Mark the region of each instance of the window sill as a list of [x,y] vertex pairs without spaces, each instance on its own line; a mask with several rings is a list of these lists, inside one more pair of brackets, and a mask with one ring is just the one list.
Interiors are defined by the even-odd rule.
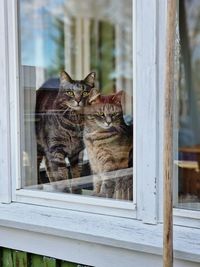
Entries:
[[[108,260],[113,261],[113,255],[119,264],[118,266],[128,266],[130,265],[120,265],[120,260],[122,258],[127,260],[127,264],[131,262],[134,258],[134,252],[140,252],[153,254],[158,256],[162,255],[162,225],[148,225],[136,220],[74,211],[25,204],[14,203],[10,204],[0,204],[0,246],[2,246],[57,258],[65,260],[98,266],[117,266]],[[174,226],[174,240],[175,258],[196,262],[200,262],[200,230],[178,226]],[[119,249],[123,250],[124,257],[116,257],[119,253]]]

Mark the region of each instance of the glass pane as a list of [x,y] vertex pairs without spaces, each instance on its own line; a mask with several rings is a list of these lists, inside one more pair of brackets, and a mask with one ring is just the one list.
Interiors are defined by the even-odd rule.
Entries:
[[200,129],[200,62],[200,1],[190,0],[185,0],[180,2],[179,15],[180,54],[179,73],[178,84],[178,91],[177,96],[179,105],[177,107],[176,113],[178,117],[177,126],[178,131],[175,131],[175,140],[177,144],[177,152],[174,167],[178,179],[176,183],[175,190],[176,201],[178,207],[193,209],[200,209]]
[[22,188],[55,192],[79,194],[95,197],[104,197],[129,201],[133,201],[133,139],[132,56],[132,0],[31,0],[19,0],[19,40],[20,68],[21,147],[22,167]]

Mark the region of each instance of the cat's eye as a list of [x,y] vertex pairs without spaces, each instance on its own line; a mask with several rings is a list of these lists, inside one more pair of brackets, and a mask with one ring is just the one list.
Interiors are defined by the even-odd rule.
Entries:
[[99,116],[104,116],[104,113],[102,112],[97,112],[96,115]]
[[73,96],[75,94],[71,91],[67,91],[66,94],[69,96]]
[[84,98],[85,97],[89,95],[89,91],[84,91],[83,94]]

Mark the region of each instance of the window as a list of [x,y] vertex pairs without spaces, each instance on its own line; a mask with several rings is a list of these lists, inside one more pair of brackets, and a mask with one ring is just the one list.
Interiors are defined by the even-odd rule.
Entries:
[[198,1],[190,1],[187,0],[183,1],[179,1],[179,24],[180,46],[180,53],[179,76],[177,80],[178,89],[177,96],[178,107],[176,104],[176,127],[174,133],[175,147],[175,177],[178,178],[175,189],[175,198],[178,208],[195,209],[193,210],[199,209],[200,191],[199,192],[200,172],[200,152],[199,148],[200,140],[200,124],[199,115],[200,109],[199,102],[200,98],[199,63],[199,33],[200,35],[199,26],[200,6]]
[[[30,1],[1,0],[0,5],[0,62],[6,63],[1,65],[0,78],[2,91],[0,101],[0,136],[1,140],[0,159],[0,201],[8,204],[0,204],[0,245],[56,257],[74,262],[80,262],[94,266],[100,265],[110,267],[120,265],[130,266],[137,257],[141,265],[148,261],[149,266],[160,266],[161,259],[162,233],[163,125],[164,98],[163,93],[165,57],[166,1],[152,0],[148,6],[149,1],[123,1],[123,9],[117,5],[118,1],[84,1],[84,8],[81,1]],[[133,145],[134,173],[131,168],[125,169],[133,175],[133,201],[91,196],[93,190],[91,184],[78,184],[77,194],[61,193],[63,180],[56,184],[37,180],[46,178],[44,161],[40,163],[39,176],[37,174],[37,152],[35,134],[35,119],[40,113],[35,115],[36,95],[49,79],[57,82],[56,88],[54,82],[49,89],[58,88],[60,69],[65,69],[72,79],[84,79],[91,72],[96,72],[95,89],[101,89],[101,94],[108,95],[123,88],[126,98],[123,114],[128,127],[134,117],[134,147]],[[175,257],[188,260],[199,261],[199,229],[199,220],[193,220],[194,211],[180,210],[179,207],[198,208],[198,203],[180,203],[183,193],[187,194],[187,189],[182,190],[184,178],[180,172],[185,171],[181,148],[176,141],[174,166],[176,182],[176,206],[175,213],[183,217],[175,219],[175,251]],[[123,28],[121,33],[114,19],[117,15],[118,20],[125,17],[128,22],[131,13],[131,35],[125,37]],[[80,165],[88,164],[89,158],[84,150]],[[128,55],[124,39],[133,42]],[[76,179],[88,182],[91,176],[85,174]],[[101,38],[108,40],[105,51],[101,49]],[[181,134],[181,128],[177,127],[174,133],[175,141]],[[112,2],[114,10],[119,9],[122,14],[111,12],[108,7]],[[103,17],[91,16],[92,4],[99,12],[94,13]],[[109,36],[104,36],[105,32],[93,30],[98,29],[109,28]],[[184,64],[181,63],[180,77],[184,77]],[[180,86],[176,93],[189,92]],[[122,47],[124,55],[115,53]],[[117,34],[122,34],[121,42],[116,38]],[[51,43],[50,47],[54,51],[49,53],[48,39]],[[65,20],[64,11],[72,20]],[[190,220],[193,228],[185,227]],[[85,16],[75,16],[77,10]],[[72,5],[66,10],[65,2]],[[106,4],[105,15],[101,8]],[[131,7],[124,10],[124,3]],[[194,1],[186,1],[187,7]],[[150,265],[150,253],[154,258]],[[188,264],[179,261],[180,266]],[[129,71],[133,73],[129,76],[125,76]],[[110,65],[104,63],[108,58]],[[120,63],[129,62],[128,66]],[[195,212],[199,219],[199,211]],[[175,121],[179,121],[177,114]],[[187,13],[192,9],[187,8]],[[74,179],[69,179],[69,184]],[[67,168],[70,163],[66,162]],[[122,168],[118,173],[122,173]],[[48,54],[49,58],[44,57]]]
[[[4,36],[0,43],[0,62],[6,62],[1,65],[0,77],[2,89],[0,101],[0,135],[2,148],[0,152],[0,201],[7,204],[0,204],[0,245],[52,256],[74,262],[80,262],[94,266],[100,265],[110,267],[120,265],[131,266],[137,256],[140,263],[145,260],[150,265],[150,254],[153,255],[152,266],[159,266],[161,261],[160,255],[162,238],[162,172],[163,100],[164,61],[166,2],[153,0],[150,5],[147,1],[119,1],[119,6],[123,2],[123,9],[117,5],[118,1],[30,1],[1,0],[0,5],[0,38]],[[134,114],[134,158],[133,200],[124,201],[90,196],[92,192],[92,186],[81,183],[77,194],[61,193],[62,180],[56,185],[38,181],[38,177],[46,178],[44,161],[40,163],[39,177],[37,173],[37,154],[35,133],[35,109],[37,93],[48,80],[57,82],[57,85],[49,83],[47,89],[54,89],[58,87],[60,69],[65,69],[72,79],[83,79],[92,71],[96,72],[96,88],[106,95],[112,94],[119,89],[123,89],[127,98],[123,107],[124,120],[129,124]],[[198,230],[176,226],[177,236],[175,242],[178,258],[199,260]],[[114,18],[121,19],[125,16],[126,21],[130,21],[128,14],[131,14],[131,29],[132,35],[125,36],[124,27],[121,32]],[[104,36],[105,32],[93,30],[105,27],[109,30],[109,36]],[[89,159],[85,153],[80,165],[88,164]],[[97,15],[91,16],[92,5],[96,5]],[[106,40],[106,50],[102,50],[100,39]],[[134,40],[129,51],[125,45],[128,38],[128,43]],[[84,174],[80,179],[87,182],[90,176]],[[123,54],[117,54],[118,48],[122,48]],[[76,16],[76,11],[82,12],[83,16]],[[65,20],[64,11],[71,20]],[[72,5],[67,10],[65,2]],[[116,37],[118,33],[122,35],[118,41]],[[109,59],[110,66],[104,62]],[[120,14],[112,10],[120,10]],[[100,9],[106,4],[106,9]],[[126,10],[124,5],[130,5]],[[127,169],[132,175],[132,169]],[[191,249],[191,242],[195,243]],[[49,39],[51,44],[47,46]],[[110,7],[111,2],[114,6]]]
[[129,201],[133,201],[133,149],[133,115],[132,44],[132,0],[120,1],[67,1],[63,0],[53,1],[28,1],[20,0],[19,5],[19,37],[20,89],[21,177],[19,188],[86,195],[97,197],[103,197]]
[[[102,94],[107,95],[113,94],[123,87],[124,94],[123,111],[123,119],[129,129],[132,128],[134,132],[133,147],[134,172],[133,187],[133,199],[123,200],[119,198],[116,202],[113,198],[93,197],[91,175],[84,175],[80,177],[82,181],[90,182],[80,186],[75,194],[69,194],[69,187],[73,179],[69,179],[65,191],[61,193],[66,182],[60,181],[52,183],[38,181],[37,168],[37,154],[35,132],[35,109],[37,93],[49,79],[55,81],[59,84],[59,70],[50,70],[48,66],[41,66],[38,62],[28,62],[29,55],[23,53],[29,49],[35,61],[37,58],[35,54],[39,52],[46,53],[42,48],[46,41],[41,46],[41,51],[34,48],[38,40],[35,35],[24,51],[23,47],[32,34],[38,33],[41,42],[43,27],[54,24],[57,18],[62,18],[63,7],[61,1],[57,8],[52,9],[60,15],[52,14],[48,17],[46,12],[54,6],[54,1],[50,1],[47,9],[44,13],[43,4],[36,1],[34,5],[30,5],[28,1],[10,1],[3,6],[4,10],[9,10],[8,22],[5,22],[9,38],[5,40],[7,52],[2,49],[1,56],[6,63],[5,70],[2,74],[4,80],[8,82],[2,103],[6,109],[1,115],[6,129],[2,133],[4,148],[6,154],[2,154],[2,162],[6,162],[6,165],[1,165],[2,177],[1,198],[3,202],[12,202],[40,205],[114,215],[125,217],[137,218],[149,223],[156,223],[158,216],[157,207],[158,189],[157,185],[158,169],[157,161],[159,157],[156,148],[159,142],[158,133],[158,114],[157,109],[158,105],[157,82],[157,66],[155,49],[159,44],[156,37],[157,31],[157,15],[153,16],[151,14],[155,14],[156,5],[151,6],[152,12],[149,13],[149,7],[137,5],[135,1],[127,1],[125,5],[131,4],[128,10],[123,8],[120,12],[125,12],[125,22],[131,27],[132,35],[127,37],[131,44],[129,54],[127,54],[128,48],[124,42],[119,43],[114,37],[113,42],[114,46],[106,46],[107,51],[113,51],[112,55],[115,59],[113,64],[114,70],[109,77],[110,81],[113,86],[111,92],[106,92],[107,88],[103,87]],[[76,67],[84,65],[77,65],[75,61],[71,61],[71,73],[64,67],[72,79],[85,79],[91,70],[96,72],[95,88],[100,89],[101,76],[99,70],[94,67],[80,75],[76,73]],[[37,15],[47,19],[48,23],[42,23],[37,16],[37,25],[29,21]],[[118,178],[125,170],[128,177],[132,176],[132,167],[117,171]],[[46,180],[44,160],[40,165],[40,175]],[[89,160],[85,150],[82,158],[79,163],[84,165]],[[52,31],[49,37],[55,48],[54,39],[57,32]],[[40,31],[35,32],[25,30],[40,26]],[[124,41],[126,31],[130,27],[124,27],[121,33]],[[117,28],[117,23],[112,23],[117,37]],[[76,38],[71,27],[72,41]],[[103,58],[99,58],[100,67],[103,63]],[[130,127],[134,116],[134,128]],[[150,45],[146,46],[144,40],[148,40]],[[131,14],[131,24],[129,25],[130,19],[127,14]],[[23,13],[23,5],[28,8]],[[80,51],[71,46],[72,51]],[[120,49],[124,54],[116,54]],[[147,25],[152,27],[146,32]],[[52,61],[52,67],[58,66]],[[120,65],[120,61],[129,65]],[[88,34],[80,36],[93,37]],[[5,118],[10,118],[10,125],[8,122]],[[46,39],[48,34],[48,29],[45,33]],[[74,25],[74,15],[71,23]],[[113,74],[120,74],[116,78]],[[127,74],[132,71],[131,77]],[[2,17],[3,21],[8,19]],[[54,71],[58,74],[51,74]],[[77,177],[76,182],[80,181]],[[119,8],[116,4],[115,8]],[[39,9],[39,13],[35,12]]]

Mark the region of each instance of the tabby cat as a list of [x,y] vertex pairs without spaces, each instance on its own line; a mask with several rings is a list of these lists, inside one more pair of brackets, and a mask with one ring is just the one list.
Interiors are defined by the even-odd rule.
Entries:
[[122,91],[113,95],[107,96],[102,96],[96,89],[92,89],[90,94],[89,103],[92,104],[84,108],[85,119],[84,134],[84,141],[87,151],[91,168],[93,173],[93,187],[94,185],[93,195],[121,199],[132,200],[133,179],[132,175],[126,175],[120,178],[108,179],[107,172],[114,171],[127,168],[131,166],[130,160],[132,151],[132,142],[133,138],[132,133],[132,126],[127,126],[124,121],[122,108],[121,104],[121,100],[123,93]]
[[63,71],[60,76],[59,88],[54,87],[53,89],[48,86],[41,88],[37,91],[36,102],[36,129],[37,147],[38,169],[43,158],[44,158],[47,175],[50,182],[58,181],[68,179],[68,170],[65,159],[68,158],[70,165],[71,174],[73,178],[80,176],[80,169],[78,165],[79,159],[79,153],[84,149],[83,136],[83,117],[80,112],[87,103],[90,91],[94,86],[95,76],[94,72],[90,73],[84,80],[72,80],[70,76],[65,72]]

